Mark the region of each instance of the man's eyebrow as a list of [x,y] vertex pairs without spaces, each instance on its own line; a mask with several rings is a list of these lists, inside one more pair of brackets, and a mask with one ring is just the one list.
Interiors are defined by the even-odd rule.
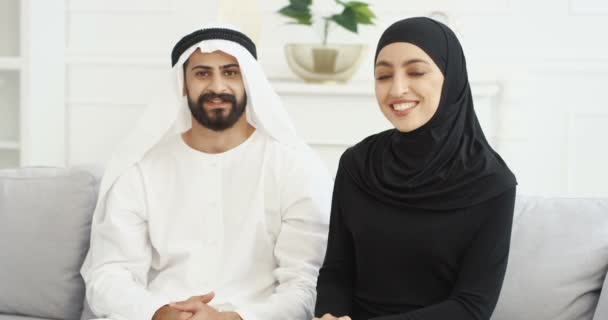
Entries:
[[228,65],[224,65],[219,68],[221,69],[225,69],[233,67],[235,67],[239,68],[239,65],[237,64],[226,64]]
[[[204,65],[196,65],[192,67],[191,70],[198,69],[210,70],[214,68],[213,67]],[[237,64],[229,64],[221,66],[220,65],[220,69],[225,69],[234,67],[238,68],[240,66]]]
[[191,68],[191,70],[199,69],[210,70],[212,69],[212,67],[203,65],[196,65]]

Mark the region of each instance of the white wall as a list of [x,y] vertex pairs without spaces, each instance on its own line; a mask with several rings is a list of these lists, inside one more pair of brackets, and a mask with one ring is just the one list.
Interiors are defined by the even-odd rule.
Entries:
[[27,166],[46,165],[56,166],[65,163],[66,134],[65,94],[65,29],[65,8],[63,0],[21,0],[21,9],[24,13],[20,26],[23,32],[21,43],[21,48],[22,67],[20,75],[21,79],[21,99],[19,107],[21,146],[20,163]]
[[[330,37],[332,42],[361,42],[370,44],[368,57],[348,88],[335,90],[329,94],[318,94],[324,90],[312,89],[312,95],[296,93],[277,79],[295,79],[284,60],[283,45],[289,41],[318,41],[318,36],[307,27],[288,25],[275,13],[287,0],[242,0],[239,8],[234,1],[188,0],[68,0],[67,5],[67,115],[68,143],[67,158],[69,164],[103,163],[116,143],[126,134],[150,97],[163,89],[162,80],[169,65],[169,53],[175,41],[187,30],[219,15],[225,20],[242,24],[257,35],[260,60],[266,72],[276,83],[299,130],[323,155],[330,167],[343,148],[360,137],[386,126],[375,106],[372,93],[371,53],[382,30],[396,20],[437,10],[447,11],[456,22],[457,30],[467,55],[470,79],[482,93],[476,95],[476,105],[495,146],[517,174],[521,191],[526,193],[583,196],[608,196],[608,152],[605,141],[608,136],[608,104],[604,98],[605,86],[608,82],[608,42],[601,37],[608,28],[608,3],[597,0],[465,0],[456,2],[447,0],[407,1],[371,0],[379,19],[376,27],[362,27],[360,37],[336,28]],[[496,96],[483,93],[497,85],[501,88]],[[360,88],[370,88],[357,95],[350,94]]]
[[147,103],[164,90],[170,90],[164,84],[170,68],[170,55],[172,47],[185,30],[194,30],[208,20],[217,15],[218,5],[215,1],[174,0],[67,0],[67,77],[66,81],[68,137],[67,160],[68,165],[83,164],[103,164],[109,157],[113,149],[124,137],[141,114]]

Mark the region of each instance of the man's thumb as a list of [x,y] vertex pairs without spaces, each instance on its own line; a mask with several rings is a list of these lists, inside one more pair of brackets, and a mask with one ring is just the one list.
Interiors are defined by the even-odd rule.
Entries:
[[207,304],[214,298],[215,294],[213,291],[206,294],[199,296],[200,301],[206,304]]

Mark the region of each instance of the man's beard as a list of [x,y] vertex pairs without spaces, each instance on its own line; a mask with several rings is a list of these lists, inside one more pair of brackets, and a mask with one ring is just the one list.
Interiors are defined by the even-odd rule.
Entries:
[[[238,102],[235,96],[230,94],[223,94],[207,93],[199,96],[196,102],[191,100],[189,94],[187,94],[188,105],[192,115],[200,125],[214,131],[222,131],[233,127],[243,114],[247,103],[247,97],[245,93],[242,101]],[[204,103],[216,98],[220,98],[225,102],[229,102],[231,105],[228,115],[223,115],[225,109],[221,108],[210,110],[206,110],[204,107]]]

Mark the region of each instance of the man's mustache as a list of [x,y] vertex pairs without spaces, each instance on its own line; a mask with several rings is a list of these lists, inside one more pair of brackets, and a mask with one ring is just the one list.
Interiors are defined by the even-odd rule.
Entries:
[[213,99],[219,98],[223,100],[224,101],[231,102],[233,105],[236,104],[236,98],[234,95],[223,93],[219,94],[213,93],[207,93],[199,96],[198,103],[202,105],[204,102],[209,101]]

